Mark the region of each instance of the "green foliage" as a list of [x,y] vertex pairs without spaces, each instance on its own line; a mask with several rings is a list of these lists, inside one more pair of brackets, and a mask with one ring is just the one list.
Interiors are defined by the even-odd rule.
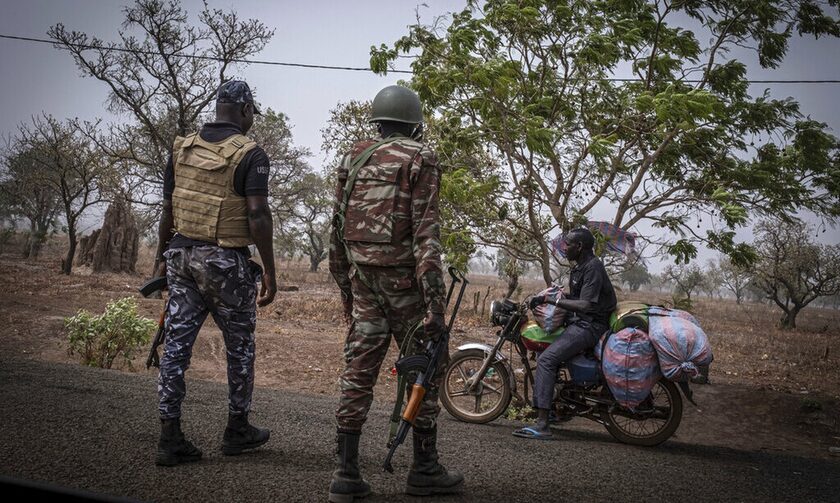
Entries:
[[505,410],[504,417],[508,420],[532,424],[536,422],[536,410],[529,406],[525,405],[518,407],[511,405]]
[[691,312],[693,305],[692,300],[688,297],[682,297],[678,295],[674,295],[671,299],[671,303],[673,308]]
[[442,176],[440,197],[441,201],[441,239],[446,261],[460,270],[466,270],[467,263],[470,257],[475,252],[476,246],[475,238],[469,227],[469,218],[465,218],[466,215],[475,215],[475,218],[487,218],[478,216],[483,212],[487,211],[487,201],[491,199],[498,189],[499,185],[498,180],[491,176],[484,180],[477,179],[465,167],[444,171]]
[[103,314],[96,316],[85,310],[79,310],[75,316],[64,319],[64,328],[68,336],[70,346],[69,350],[70,354],[80,353],[84,365],[103,368],[110,368],[116,358],[121,357],[130,365],[133,352],[143,345],[149,344],[151,333],[158,327],[156,322],[138,315],[136,302],[131,296],[108,303]]
[[46,147],[39,141],[33,145],[19,137],[10,143],[9,147],[4,153],[0,167],[0,219],[14,221],[24,218],[29,225],[29,235],[24,256],[28,258],[36,258],[47,235],[57,227],[57,216],[62,203],[58,192],[49,184],[43,181],[51,167],[39,162],[43,155],[41,151]]
[[371,116],[371,100],[359,101],[352,100],[348,102],[339,102],[331,111],[325,127],[321,129],[322,140],[321,149],[327,158],[327,170],[331,172],[337,167],[341,159],[350,149],[354,143],[377,136],[378,132],[375,125],[368,123],[368,120]]
[[670,265],[663,270],[663,275],[676,284],[674,300],[675,306],[678,302],[687,302],[690,306],[692,293],[696,291],[704,283],[704,277],[700,267],[695,264],[687,265]]
[[646,266],[642,263],[637,263],[625,269],[620,273],[619,277],[623,282],[627,283],[631,291],[638,291],[641,286],[651,283],[652,278]]
[[[541,1],[469,1],[466,8],[447,17],[449,24],[411,25],[406,35],[392,44],[371,48],[371,69],[384,74],[399,55],[413,56],[411,85],[423,100],[440,157],[453,167],[466,169],[478,180],[482,166],[499,180],[497,196],[458,216],[461,229],[470,228],[477,243],[501,246],[541,266],[546,277],[552,263],[544,242],[550,233],[570,229],[579,218],[591,215],[593,208],[608,205],[614,213],[611,220],[626,229],[646,220],[667,233],[660,241],[679,265],[696,257],[698,245],[717,249],[743,264],[755,259],[748,246],[734,241],[734,231],[746,224],[749,213],[792,215],[803,207],[830,218],[840,217],[840,148],[824,125],[804,119],[795,100],[748,95],[747,65],[732,57],[736,48],[753,48],[762,67],[775,68],[787,52],[787,42],[793,34],[838,37],[840,26],[825,6],[806,0],[774,0],[765,2]],[[702,217],[715,220],[715,233],[695,232],[694,226]],[[633,72],[634,82],[609,81],[628,67]],[[755,138],[773,138],[756,146],[748,144]]]

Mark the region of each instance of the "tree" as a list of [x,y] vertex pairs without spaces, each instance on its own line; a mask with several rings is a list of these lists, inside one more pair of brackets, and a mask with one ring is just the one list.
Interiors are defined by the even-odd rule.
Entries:
[[[257,116],[253,127],[249,134],[265,151],[271,162],[269,178],[269,202],[274,216],[275,250],[292,258],[298,253],[305,253],[308,249],[313,255],[317,254],[317,235],[313,237],[315,244],[307,244],[307,226],[300,220],[300,215],[306,215],[305,219],[315,228],[317,217],[309,214],[306,209],[307,202],[313,205],[312,187],[307,182],[312,175],[312,170],[306,159],[311,153],[308,148],[295,146],[290,123],[287,116],[270,108],[265,110],[261,116]],[[310,269],[312,266],[312,259],[310,255]]]
[[[565,231],[587,220],[594,207],[611,207],[613,224],[628,229],[645,220],[669,232],[659,243],[680,263],[688,263],[702,244],[729,254],[739,264],[754,258],[748,245],[734,242],[735,229],[747,223],[747,212],[791,214],[802,206],[829,217],[840,215],[838,172],[828,153],[835,146],[822,124],[802,120],[796,101],[749,96],[745,63],[724,55],[737,46],[756,50],[761,67],[774,68],[783,60],[792,32],[816,36],[840,34],[840,24],[810,0],[779,0],[764,2],[703,1],[665,2],[494,0],[469,0],[465,9],[450,15],[447,27],[440,18],[431,26],[416,24],[391,47],[383,45],[371,51],[371,69],[384,74],[393,60],[406,53],[413,58],[411,86],[419,93],[437,129],[439,155],[453,161],[459,152],[481,152],[500,166],[500,191],[486,202],[496,211],[482,211],[471,226],[483,242],[493,242],[493,228],[517,228],[537,253],[529,253],[550,282],[552,258],[545,237],[556,230]],[[720,220],[720,230],[696,231],[704,218]],[[622,83],[611,78],[630,70],[635,80]],[[768,139],[756,147],[751,145],[753,136]],[[789,143],[780,147],[772,142],[775,137]]]
[[623,270],[619,275],[622,282],[626,283],[631,291],[638,291],[641,286],[651,283],[652,278],[646,266],[643,262],[639,262]]
[[713,298],[720,293],[720,289],[723,281],[718,262],[712,259],[708,259],[702,271],[703,280],[699,287],[702,292],[709,298]]
[[178,0],[136,0],[132,6],[125,8],[119,43],[107,43],[81,32],[69,31],[59,22],[48,33],[58,47],[69,52],[84,75],[102,81],[110,89],[107,103],[110,110],[132,119],[109,127],[107,134],[91,130],[90,136],[106,154],[121,161],[123,190],[129,201],[148,207],[154,216],[143,220],[157,222],[162,196],[163,172],[176,135],[184,135],[194,130],[212,103],[219,84],[229,79],[241,61],[260,52],[273,36],[273,31],[255,19],[242,20],[234,11],[225,12],[205,6],[198,16],[200,24],[192,27]]
[[676,285],[675,294],[684,298],[689,307],[691,304],[691,295],[702,285],[704,278],[700,267],[695,264],[689,264],[685,265],[668,265],[663,272],[663,276],[672,281]]
[[21,124],[15,143],[15,155],[26,155],[32,164],[34,176],[34,182],[51,191],[56,195],[61,209],[69,241],[69,245],[66,257],[62,260],[61,273],[70,275],[76,250],[78,222],[89,208],[105,200],[105,188],[110,175],[109,170],[112,166],[94,147],[86,135],[82,133],[79,125],[72,121],[60,122],[47,114],[40,118],[34,118],[31,125]]
[[718,257],[716,267],[719,272],[720,283],[735,296],[736,304],[740,304],[746,295],[750,280],[750,274],[748,269],[736,264],[727,257]]
[[783,311],[780,323],[781,328],[792,329],[796,327],[796,317],[803,308],[819,297],[840,294],[840,245],[820,245],[812,242],[812,229],[808,226],[796,221],[781,222],[761,221],[756,227],[756,248],[759,258],[751,270],[754,283],[763,293]]
[[352,100],[346,103],[340,102],[331,110],[326,126],[320,130],[322,138],[321,150],[325,155],[327,170],[332,171],[336,169],[342,158],[356,142],[376,137],[378,133],[376,126],[367,122],[371,116],[371,101],[358,101]]
[[499,277],[505,280],[508,288],[504,298],[510,298],[516,293],[519,288],[519,279],[527,270],[527,264],[516,257],[508,254],[504,249],[500,249],[497,254],[496,265]]
[[0,198],[5,216],[11,219],[25,218],[29,224],[29,233],[23,251],[24,258],[37,258],[49,232],[55,229],[60,208],[60,203],[57,193],[48,185],[42,183],[44,167],[37,162],[37,154],[31,150],[40,146],[12,145],[7,148],[3,160],[3,171],[0,180]]
[[300,202],[306,187],[302,180],[313,171],[306,160],[311,154],[308,148],[295,146],[290,123],[286,115],[268,108],[260,116],[256,116],[255,122],[249,134],[265,151],[271,163],[269,178],[269,192],[271,208],[275,218],[274,220],[278,230],[289,223],[295,216],[292,209]]
[[287,252],[300,253],[308,257],[310,264],[310,272],[317,272],[321,262],[327,258],[331,225],[330,219],[333,206],[333,194],[323,177],[313,173],[307,173],[298,183],[298,200],[287,209],[292,218],[286,221],[280,230],[279,237],[286,243],[280,248]]

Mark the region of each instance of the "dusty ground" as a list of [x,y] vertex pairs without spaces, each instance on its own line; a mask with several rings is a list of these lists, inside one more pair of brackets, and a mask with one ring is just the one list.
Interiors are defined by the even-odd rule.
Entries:
[[[779,314],[770,306],[754,304],[737,305],[731,300],[699,299],[694,311],[709,335],[716,356],[711,375],[714,385],[699,391],[699,409],[691,407],[676,437],[681,441],[754,450],[777,450],[817,457],[829,457],[829,448],[840,444],[840,311],[807,308],[800,314],[799,329],[788,333],[774,328]],[[135,290],[145,279],[140,275],[93,275],[81,268],[69,277],[57,274],[58,258],[27,262],[7,253],[0,256],[0,321],[3,331],[0,353],[56,362],[77,362],[79,357],[68,354],[61,321],[81,308],[99,313],[110,299],[135,296],[143,314],[155,320],[164,302],[141,298]],[[256,385],[319,394],[335,395],[345,332],[337,292],[326,273],[309,273],[292,265],[280,263],[281,283],[298,285],[299,292],[280,292],[274,304],[259,310]],[[453,336],[452,348],[466,342],[494,340],[494,331],[480,314],[489,287],[487,302],[503,294],[502,282],[490,277],[474,276]],[[190,377],[225,382],[224,348],[218,329],[208,321],[195,346]],[[382,369],[376,399],[392,401],[396,379],[390,374],[394,356],[393,349]],[[144,347],[129,366],[121,365],[125,372],[153,373],[144,369]],[[631,296],[623,292],[618,296],[660,302],[667,294],[644,293]],[[149,264],[141,261],[140,270],[151,270]],[[525,291],[538,290],[536,283],[526,286]]]

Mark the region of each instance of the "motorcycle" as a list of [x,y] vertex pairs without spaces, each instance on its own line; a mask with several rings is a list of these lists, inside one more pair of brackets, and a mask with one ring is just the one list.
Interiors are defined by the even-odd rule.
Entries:
[[[491,422],[506,412],[514,396],[521,403],[531,406],[529,390],[533,388],[535,364],[537,353],[527,347],[521,332],[528,322],[528,303],[517,304],[508,299],[491,302],[490,313],[492,325],[499,327],[496,343],[492,346],[476,343],[462,345],[451,355],[444,379],[441,401],[445,409],[454,417],[462,421],[479,424]],[[683,403],[679,388],[671,381],[660,379],[654,386],[649,397],[633,410],[621,406],[613,397],[601,373],[600,362],[590,352],[577,355],[560,368],[556,382],[552,421],[565,422],[577,417],[584,417],[603,425],[614,438],[624,443],[643,446],[655,446],[669,439],[679,426],[682,417]],[[518,355],[521,365],[519,373],[523,374],[524,394],[517,393],[517,374],[512,365],[513,351]],[[503,354],[503,345],[510,343],[510,359]]]

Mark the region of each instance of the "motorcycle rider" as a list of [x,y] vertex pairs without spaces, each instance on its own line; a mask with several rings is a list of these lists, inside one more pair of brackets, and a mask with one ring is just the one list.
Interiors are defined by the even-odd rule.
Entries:
[[531,309],[545,303],[551,303],[567,311],[566,324],[563,334],[541,353],[537,361],[533,402],[538,414],[536,426],[524,427],[513,432],[514,436],[526,438],[547,439],[552,437],[549,425],[549,415],[551,410],[558,370],[562,364],[578,354],[595,346],[599,338],[609,327],[609,317],[616,307],[616,294],[603,264],[594,254],[594,236],[588,228],[577,228],[572,230],[563,238],[567,246],[566,257],[575,263],[570,272],[568,295],[563,298],[536,296],[530,300]]

